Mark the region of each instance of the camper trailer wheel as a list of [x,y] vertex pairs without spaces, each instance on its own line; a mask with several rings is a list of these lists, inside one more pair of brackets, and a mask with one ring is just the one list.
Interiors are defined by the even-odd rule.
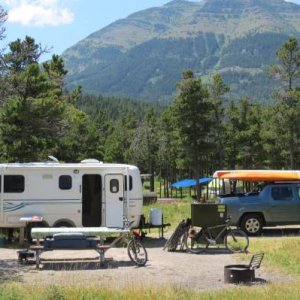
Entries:
[[62,222],[58,222],[57,225],[56,223],[54,227],[73,227],[71,224],[65,221],[60,221]]
[[26,227],[25,234],[26,239],[30,242],[32,241],[31,233],[31,229],[35,227],[47,227],[47,224],[44,222],[34,222],[32,223],[28,223]]
[[135,239],[131,239],[128,244],[127,249],[129,257],[137,266],[144,266],[146,263],[148,259],[147,251],[140,241],[139,241]]

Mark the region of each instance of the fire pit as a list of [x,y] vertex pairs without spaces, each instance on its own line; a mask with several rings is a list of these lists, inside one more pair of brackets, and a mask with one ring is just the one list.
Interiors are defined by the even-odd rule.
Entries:
[[255,271],[254,269],[250,269],[248,265],[229,265],[224,267],[224,279],[225,283],[232,283],[236,284],[241,283],[247,283],[251,282],[255,280]]
[[248,265],[244,264],[228,265],[224,267],[224,282],[227,283],[232,283],[236,284],[241,283],[250,283],[254,281],[255,281],[255,269],[257,269],[260,267],[264,254],[265,253],[259,253],[261,254],[257,254],[253,255],[251,260],[249,264]]

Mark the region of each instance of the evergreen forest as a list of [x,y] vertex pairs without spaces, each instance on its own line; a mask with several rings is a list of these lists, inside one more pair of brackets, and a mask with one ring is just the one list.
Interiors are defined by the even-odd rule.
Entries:
[[[187,177],[197,178],[211,175],[216,169],[300,169],[300,47],[297,39],[292,37],[286,40],[276,52],[277,63],[268,67],[269,80],[276,82],[276,90],[272,91],[268,98],[258,102],[248,97],[242,97],[238,100],[227,100],[231,88],[218,72],[205,81],[191,70],[182,70],[181,79],[177,84],[177,94],[169,105],[145,102],[133,99],[123,99],[82,93],[80,85],[68,91],[64,84],[64,78],[67,74],[62,57],[53,55],[51,60],[40,64],[40,57],[47,50],[31,37],[27,36],[22,40],[18,39],[9,43],[7,49],[0,50],[0,162],[22,162],[45,161],[50,154],[65,162],[78,162],[86,158],[93,158],[106,162],[130,163],[138,166],[142,173],[154,174],[171,182]],[[8,14],[0,7],[0,41],[5,41],[5,22]],[[253,95],[257,88],[252,85]]]

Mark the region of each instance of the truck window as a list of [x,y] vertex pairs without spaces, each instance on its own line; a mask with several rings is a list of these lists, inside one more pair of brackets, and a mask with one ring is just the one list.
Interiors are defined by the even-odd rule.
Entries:
[[273,187],[271,192],[272,194],[272,198],[275,200],[292,200],[293,198],[293,196],[292,187],[288,187],[282,186],[281,187],[277,186],[279,187]]
[[[4,192],[7,193],[20,193],[24,192],[25,186],[25,179],[23,175],[5,175],[4,178]],[[0,192],[1,190],[1,180],[2,180],[0,175]]]

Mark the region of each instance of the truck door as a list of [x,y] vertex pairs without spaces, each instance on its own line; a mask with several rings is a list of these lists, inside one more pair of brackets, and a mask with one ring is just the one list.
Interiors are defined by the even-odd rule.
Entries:
[[300,220],[299,213],[299,207],[300,203],[292,185],[280,185],[271,187],[270,208],[270,214],[272,218],[272,221],[278,223],[282,222],[283,223],[296,222]]
[[124,178],[123,174],[109,174],[105,176],[105,200],[106,206],[105,204],[106,227],[123,227],[124,207]]

